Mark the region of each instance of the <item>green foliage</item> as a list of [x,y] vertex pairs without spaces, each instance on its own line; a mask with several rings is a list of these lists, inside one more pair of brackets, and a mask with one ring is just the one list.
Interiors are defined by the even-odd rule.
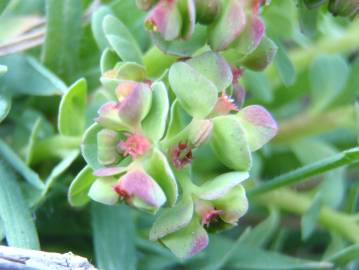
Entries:
[[[60,252],[70,251],[85,256],[98,268],[139,270],[196,269],[202,270],[239,269],[267,270],[294,269],[355,269],[359,268],[358,177],[359,152],[358,148],[359,40],[358,6],[356,1],[332,0],[266,1],[259,7],[251,0],[212,0],[144,1],[126,0],[82,1],[66,0],[8,1],[0,1],[0,228],[0,244],[35,249]],[[134,211],[125,203],[155,216]]]

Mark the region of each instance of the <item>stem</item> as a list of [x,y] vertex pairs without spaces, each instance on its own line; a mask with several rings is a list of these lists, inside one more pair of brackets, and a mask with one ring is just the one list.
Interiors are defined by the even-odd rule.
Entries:
[[49,158],[56,157],[60,157],[61,158],[65,157],[68,152],[79,148],[82,140],[81,137],[72,137],[59,135],[55,135],[51,137],[41,141],[36,142],[34,148],[34,155],[33,163],[40,162]]
[[[325,37],[321,39],[317,42],[310,46],[306,48],[295,49],[289,53],[289,56],[298,74],[299,73],[308,67],[317,56],[323,53],[341,53],[346,52],[357,49],[359,45],[359,22],[353,23],[341,37]],[[273,64],[267,68],[266,73],[270,79],[274,87],[280,85],[281,81],[278,72]]]
[[197,188],[197,186],[193,184],[190,177],[190,173],[189,169],[185,168],[186,169],[176,170],[174,172],[179,183],[181,187],[183,194],[191,194],[196,192]]
[[320,134],[327,131],[332,130],[336,128],[355,128],[355,108],[351,105],[349,106],[345,106],[338,108],[322,113],[316,114],[304,113],[295,117],[295,118],[280,123],[280,127],[278,135],[271,141],[274,143],[286,143],[290,142],[299,138]]
[[[302,215],[307,212],[311,204],[311,199],[306,196],[290,190],[286,189],[279,190],[273,191],[255,198],[255,202],[264,206],[272,206],[277,207],[285,211],[290,212],[297,214]],[[327,207],[322,207],[320,212],[319,219],[319,223],[331,230],[333,230],[345,237],[347,239],[355,243],[359,243],[359,225],[357,224],[355,219],[353,219],[351,215],[336,211]]]
[[316,162],[305,166],[298,169],[285,174],[281,175],[258,186],[249,190],[247,194],[251,197],[282,187],[294,184],[300,182],[305,181],[309,177],[343,166],[353,164],[359,162],[359,147],[355,147],[344,151],[333,156]]

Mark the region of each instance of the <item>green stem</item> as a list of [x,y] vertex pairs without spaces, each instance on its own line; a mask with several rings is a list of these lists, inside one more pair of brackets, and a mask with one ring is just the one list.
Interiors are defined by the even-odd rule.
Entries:
[[[298,74],[308,67],[317,56],[323,53],[342,53],[357,49],[359,45],[359,22],[352,24],[345,32],[342,36],[338,37],[325,37],[321,39],[317,42],[310,46],[305,48],[296,49],[290,52],[289,56]],[[278,73],[274,65],[271,65],[267,68],[266,73],[270,79],[274,87],[278,86],[281,81]]]
[[[264,194],[259,196],[255,198],[254,202],[261,205],[268,207],[269,206],[277,207],[285,211],[297,214],[302,215],[307,212],[311,204],[311,199],[306,196],[290,190],[286,189],[281,189]],[[336,211],[327,207],[322,207],[319,217],[319,223],[331,230],[333,230],[340,234],[350,241],[355,243],[359,243],[359,226],[356,221],[351,215]]]
[[331,157],[318,161],[277,177],[249,190],[247,194],[251,197],[257,196],[260,194],[282,187],[291,185],[300,182],[305,181],[309,177],[320,174],[325,172],[342,166],[347,165],[353,164],[359,162],[359,147],[355,147],[342,152],[335,155]]
[[36,141],[34,148],[34,158],[32,162],[34,164],[53,157],[62,158],[67,155],[69,151],[74,150],[79,148],[81,143],[81,137],[72,137],[59,135],[55,135],[51,137],[41,141]]
[[321,113],[316,114],[304,113],[292,119],[287,120],[279,124],[280,127],[278,135],[273,139],[272,143],[286,143],[291,142],[297,139],[322,133],[331,130],[335,128],[355,128],[355,108],[351,105],[349,106],[345,106]]

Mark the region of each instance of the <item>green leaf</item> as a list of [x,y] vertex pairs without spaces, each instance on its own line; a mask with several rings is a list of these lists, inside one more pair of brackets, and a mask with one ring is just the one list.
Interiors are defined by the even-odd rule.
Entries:
[[43,189],[44,185],[37,173],[30,169],[18,156],[5,142],[0,139],[0,151],[2,158],[8,162],[18,173],[24,177],[26,181],[27,181],[35,187],[39,189]]
[[44,46],[42,52],[42,59],[46,66],[47,66],[61,77],[70,78],[71,79],[75,71],[77,60],[79,60],[80,39],[82,32],[82,1],[65,0],[61,1],[53,0],[46,0],[46,6],[47,28]]
[[146,167],[146,171],[160,186],[163,190],[166,196],[168,204],[171,208],[175,204],[178,196],[178,189],[176,180],[174,174],[170,165],[165,155],[158,149],[154,149],[152,154],[146,162],[145,167]]
[[264,9],[263,14],[265,21],[266,26],[266,30],[271,36],[287,38],[292,37],[293,33],[296,28],[297,19],[296,15],[297,11],[296,7],[296,3],[292,1],[281,0],[277,0],[271,4],[270,8]]
[[77,158],[79,154],[79,150],[73,150],[66,155],[66,157],[51,170],[50,174],[47,178],[45,182],[45,187],[43,191],[42,196],[44,198],[49,189],[53,186],[58,177],[62,175],[71,165],[76,159]]
[[328,106],[335,99],[339,93],[345,86],[347,82],[349,74],[349,70],[348,65],[346,61],[343,57],[336,55],[320,55],[313,63],[310,68],[309,73],[310,86],[314,109],[313,110],[317,111],[322,110]]
[[268,244],[279,227],[280,217],[279,212],[275,209],[271,209],[270,214],[267,218],[256,226],[242,239],[242,243],[249,246],[254,247],[263,247]]
[[6,75],[0,78],[0,92],[7,92],[8,95],[14,96],[20,94],[47,96],[52,95],[59,95],[66,92],[66,85],[61,80],[33,58],[28,56],[17,54],[12,54],[4,57],[0,57],[0,62],[8,67],[8,71]]
[[194,209],[193,208],[193,202],[191,198],[185,195],[173,208],[168,208],[163,210],[159,215],[159,216],[154,223],[151,229],[149,236],[150,240],[157,240],[169,234],[179,230],[183,228],[188,225],[192,218]]
[[114,51],[109,48],[105,48],[101,55],[100,63],[101,73],[103,74],[107,71],[112,70],[119,61],[120,63],[120,59]]
[[185,128],[189,121],[186,121],[185,116],[187,116],[185,112],[180,105],[178,99],[175,99],[171,106],[169,123],[168,126],[166,134],[165,139],[166,140],[178,134],[181,130]]
[[80,79],[73,84],[62,98],[59,108],[58,121],[58,128],[61,135],[68,136],[81,136],[85,128],[86,118],[87,90],[87,84],[85,79]]
[[260,101],[264,103],[268,103],[272,102],[274,98],[273,96],[273,92],[268,79],[264,72],[257,72],[249,70],[246,70],[245,74],[244,74],[243,78],[245,85],[246,90],[247,90],[256,98]]
[[145,133],[147,137],[151,138],[153,142],[157,142],[164,136],[169,110],[169,100],[166,85],[162,82],[156,82],[151,85],[152,93],[152,101],[151,108],[147,116],[142,122],[142,126]]
[[280,42],[276,42],[278,49],[277,53],[274,59],[274,64],[276,67],[280,77],[285,86],[290,86],[294,84],[296,80],[296,72],[295,68],[284,47]]
[[93,169],[98,169],[104,167],[98,162],[97,147],[97,134],[102,128],[99,124],[95,123],[94,123],[86,130],[83,136],[83,142],[81,145],[81,151],[84,158],[88,165]]
[[303,240],[307,240],[314,232],[318,221],[321,208],[322,204],[322,197],[320,192],[318,192],[315,196],[309,208],[306,212],[302,217],[301,222],[302,238]]
[[91,29],[94,37],[98,46],[102,51],[109,47],[109,44],[106,38],[103,28],[103,22],[104,18],[108,15],[112,15],[113,13],[111,9],[107,6],[100,6],[93,14],[91,17]]
[[346,265],[350,262],[358,259],[359,257],[359,244],[357,244],[348,247],[339,251],[338,253],[334,254],[328,258],[326,259],[331,262],[337,267],[342,267]]
[[[180,103],[184,109],[188,113],[194,117],[201,118],[206,117],[213,109],[217,101],[217,89],[215,85],[204,76],[197,71],[189,65],[183,62],[177,62],[170,68],[169,75],[169,81],[172,89],[175,93]],[[184,77],[187,80],[183,80]]]
[[249,269],[258,270],[314,270],[316,269],[321,270],[328,269],[332,269],[332,264],[328,262],[317,262],[291,257],[277,253],[256,248],[252,248],[248,246],[244,245],[239,245],[233,254],[235,254],[235,258],[231,260],[227,267],[230,269],[243,270],[251,270]]
[[88,196],[88,192],[93,182],[94,182],[96,178],[97,177],[93,176],[93,171],[89,166],[85,166],[78,174],[72,182],[69,188],[68,195],[68,200],[71,206],[77,207],[81,207],[87,204],[90,200]]
[[28,207],[25,202],[15,176],[12,172],[10,168],[7,168],[0,160],[0,216],[8,245],[21,248],[40,249],[40,247],[35,225],[33,221],[32,216]]
[[7,66],[1,65],[0,66],[0,76],[1,76],[7,72]]
[[238,119],[233,115],[226,116],[222,116],[214,118],[213,121],[214,126],[213,127],[212,136],[210,139],[210,144],[213,150],[221,162],[226,166],[232,169],[240,171],[248,171],[251,166],[252,162],[248,144],[245,137],[245,133]]
[[257,71],[261,71],[263,70],[271,63],[275,56],[277,52],[278,47],[276,45],[272,40],[265,36],[264,36],[259,45],[254,51],[239,61],[244,65],[244,66],[250,69]]
[[131,214],[128,207],[124,205],[116,206],[107,206],[96,203],[93,203],[91,209],[91,219],[93,231],[93,236],[96,264],[99,268],[109,270],[136,270],[137,258],[136,260],[135,237],[135,232],[134,230],[135,226],[132,221]]
[[178,56],[182,57],[191,56],[199,49],[205,45],[207,37],[207,27],[200,25],[196,25],[195,31],[192,36],[192,37],[186,40],[165,41],[159,33],[150,33],[154,44],[162,51],[167,54],[172,55]]
[[103,28],[107,39],[111,46],[123,61],[129,61],[136,62],[142,64],[143,62],[141,49],[129,30],[127,28],[121,21],[110,15],[107,15],[103,22]]
[[0,16],[1,14],[6,8],[10,1],[11,0],[0,0]]
[[200,187],[198,196],[205,200],[213,200],[217,199],[221,197],[227,193],[235,186],[239,184],[249,178],[248,172],[228,172],[230,173],[225,173],[218,176],[211,180],[206,182],[202,185]]
[[41,130],[42,121],[43,121],[41,117],[39,117],[34,124],[30,135],[29,140],[26,151],[26,164],[30,165],[34,157],[35,151],[35,144],[38,138],[38,136]]
[[10,111],[11,107],[11,98],[7,96],[0,93],[0,123],[4,120]]
[[217,88],[218,92],[224,91],[228,86],[232,84],[232,79],[233,79],[231,67],[229,65],[222,56],[213,52],[208,52],[192,58],[185,62],[189,65],[203,75],[213,83]]

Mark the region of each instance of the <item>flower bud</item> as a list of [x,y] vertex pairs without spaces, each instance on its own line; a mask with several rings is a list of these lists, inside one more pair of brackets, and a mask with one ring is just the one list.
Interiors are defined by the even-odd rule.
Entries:
[[107,129],[103,129],[97,133],[97,147],[98,153],[97,157],[100,164],[106,166],[106,165],[110,165],[115,163],[118,162],[119,158],[120,157],[118,152],[117,151],[117,145],[119,141],[118,135],[115,131]]
[[91,199],[97,202],[109,205],[114,205],[119,199],[119,197],[117,193],[112,188],[113,184],[117,182],[116,178],[110,177],[102,177],[104,178],[99,178],[95,180],[95,181],[91,186],[88,195]]
[[177,6],[176,0],[160,0],[156,5],[150,12],[145,21],[145,26],[150,30],[154,32],[159,32],[164,39],[168,41],[178,38],[181,32],[182,24],[182,20],[180,12]]
[[141,170],[132,170],[120,178],[118,182],[113,186],[113,188],[119,196],[123,198],[128,204],[132,205],[137,208],[145,210],[151,212],[155,212],[166,202],[166,198],[164,193],[161,188],[154,179],[147,174]]
[[214,208],[224,211],[220,213],[220,217],[224,222],[229,223],[234,225],[237,223],[238,219],[242,217],[246,213],[248,209],[248,201],[246,196],[244,187],[242,185],[238,185],[235,187],[225,195],[222,197],[213,201]]
[[194,119],[189,128],[188,139],[189,144],[194,148],[198,148],[201,144],[205,143],[210,136],[212,131],[213,125],[212,121],[207,119],[202,120],[198,120]]
[[151,90],[147,84],[130,81],[124,81],[118,85],[116,90],[116,94],[119,100],[118,112],[121,119],[125,123],[136,128],[149,112],[151,106],[152,96]]
[[357,0],[330,0],[329,5],[329,9],[335,16],[339,15],[340,16],[346,16],[351,17],[357,15],[359,12],[359,1]]
[[196,10],[196,18],[199,23],[204,24],[209,24],[216,20],[220,12],[221,8],[221,4],[220,0],[195,0]]

